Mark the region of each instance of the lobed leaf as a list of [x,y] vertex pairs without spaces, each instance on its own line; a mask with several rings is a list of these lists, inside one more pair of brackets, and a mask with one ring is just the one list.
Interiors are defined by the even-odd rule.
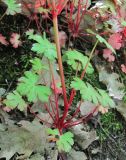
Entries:
[[27,105],[24,100],[23,100],[21,96],[17,91],[13,91],[11,94],[10,92],[7,96],[7,100],[6,98],[3,102],[7,105],[6,106],[12,109],[16,108],[16,107],[21,111],[23,111],[27,106]]
[[13,15],[17,13],[21,13],[21,4],[17,4],[16,1],[17,0],[2,0],[7,6],[6,14],[9,15]]
[[45,70],[46,69],[47,70],[48,69],[47,66],[46,66],[42,64],[42,60],[40,60],[40,59],[36,57],[37,58],[35,58],[32,60],[29,61],[32,63],[32,68],[35,73],[41,73],[43,69]]
[[59,137],[59,138],[56,142],[57,146],[59,151],[63,151],[68,152],[71,150],[71,147],[74,143],[73,138],[73,134],[71,132],[67,132],[61,135],[60,134],[58,130],[59,129],[50,129],[50,128],[47,130],[48,134],[55,135],[55,136],[58,135]]
[[33,44],[31,50],[42,56],[44,55],[46,57],[50,60],[54,60],[57,56],[56,51],[56,46],[52,43],[49,42],[45,35],[41,36],[42,35],[35,34],[34,35],[33,30],[29,30],[31,31],[27,31],[26,34],[28,36],[28,40],[29,39],[36,41],[37,42]]
[[43,102],[47,102],[48,100],[48,98],[51,93],[51,91],[49,87],[40,85],[38,84],[37,83],[39,79],[39,75],[36,74],[31,72],[32,71],[26,71],[25,74],[25,76],[20,78],[19,81],[18,88],[17,86],[17,91],[22,95],[26,96],[28,99],[28,101],[32,102],[36,102],[38,99],[42,101]]
[[78,78],[74,78],[74,81],[72,81],[71,86],[73,88],[76,90],[79,90],[83,100],[91,101],[95,104],[98,105],[100,103],[101,105],[106,107],[107,106],[114,107],[115,105],[114,101],[111,99],[106,91],[101,89],[95,88],[90,84],[87,81],[86,83],[82,81],[82,80]]
[[[74,70],[78,70],[76,69],[80,70],[84,69],[88,61],[88,57],[85,56],[81,53],[75,50],[70,50],[66,52],[63,57],[63,61],[65,61],[70,65],[71,65]],[[88,66],[86,70],[86,73],[91,74],[95,71],[94,70],[90,62],[89,62]]]
[[58,150],[61,151],[69,152],[71,149],[71,147],[74,143],[73,138],[73,134],[71,132],[67,132],[65,133],[62,135],[61,135],[59,139],[56,143],[58,147]]

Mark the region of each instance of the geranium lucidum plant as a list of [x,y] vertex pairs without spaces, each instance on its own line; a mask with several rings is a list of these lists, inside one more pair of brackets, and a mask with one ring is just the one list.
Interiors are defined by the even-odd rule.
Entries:
[[[23,77],[18,80],[18,84],[16,90],[8,94],[6,99],[4,100],[4,104],[12,109],[16,107],[22,111],[27,107],[28,107],[31,113],[35,114],[30,104],[40,101],[47,112],[52,120],[52,123],[47,121],[36,115],[38,119],[49,126],[48,133],[54,136],[58,136],[56,143],[58,147],[59,151],[64,151],[69,152],[74,142],[73,139],[73,134],[70,132],[63,132],[68,128],[79,124],[85,121],[98,109],[99,105],[106,106],[114,107],[114,103],[112,99],[108,95],[106,91],[93,86],[89,83],[83,81],[85,74],[93,74],[94,70],[90,62],[93,53],[101,37],[97,40],[91,52],[89,57],[84,56],[84,55],[76,50],[69,50],[65,52],[62,57],[59,39],[58,24],[58,16],[67,4],[68,0],[47,0],[48,6],[52,15],[53,23],[54,30],[55,44],[52,43],[47,39],[45,34],[42,36],[38,34],[34,34],[34,30],[30,30],[26,32],[29,40],[32,40],[36,42],[32,46],[31,50],[37,53],[37,57],[31,60],[32,66],[31,70],[25,72]],[[65,79],[63,67],[63,61],[70,65],[76,73],[76,75],[72,81],[70,85],[71,89],[70,94],[68,94],[65,82]],[[92,101],[96,106],[86,117],[82,117],[78,119],[75,118],[78,114],[83,100]],[[74,98],[76,94],[76,91],[80,91],[81,99],[75,111],[72,115],[68,117],[68,112],[72,105]],[[60,77],[61,86],[59,85],[56,77],[55,76],[56,68],[54,68],[57,60]],[[62,113],[60,113],[59,98],[60,93],[63,97],[64,105]],[[50,83],[45,77],[45,72],[49,72],[51,77]],[[81,77],[77,77],[78,72],[82,71]],[[96,33],[89,31],[93,34]],[[108,43],[105,40],[104,43]],[[45,61],[47,62],[45,66]],[[53,127],[55,129],[50,129]]]

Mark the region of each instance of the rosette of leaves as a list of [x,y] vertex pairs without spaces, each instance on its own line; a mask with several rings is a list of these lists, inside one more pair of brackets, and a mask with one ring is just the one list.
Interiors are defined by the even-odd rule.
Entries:
[[21,13],[21,4],[16,3],[16,0],[2,0],[7,6],[6,14],[9,15],[13,15],[17,13]]
[[88,65],[86,69],[86,73],[91,74],[94,72],[93,66],[92,66],[90,62],[88,62],[88,61],[88,57],[83,55],[83,54],[75,50],[69,50],[66,52],[65,53],[63,57],[63,61],[66,61],[68,65],[70,65],[74,70],[78,70],[79,71],[85,69],[85,68],[87,64],[88,63]]
[[59,129],[50,129],[50,127],[47,131],[49,135],[50,135],[54,136],[59,137],[57,141],[56,142],[58,149],[61,153],[61,151],[69,152],[71,150],[71,146],[74,144],[73,135],[71,132],[67,132],[61,135],[60,134],[58,130]]
[[76,90],[80,91],[81,96],[83,100],[89,101],[92,102],[97,105],[101,104],[102,106],[107,107],[107,106],[114,107],[115,105],[114,101],[111,99],[106,91],[98,88],[94,88],[92,85],[87,82],[82,81],[81,79],[76,77],[75,79],[74,77],[74,81],[71,82],[71,87],[75,89]]
[[45,34],[42,35],[44,36],[42,36],[38,34],[34,34],[34,30],[30,30],[26,32],[26,34],[28,37],[28,39],[36,41],[37,42],[33,44],[31,50],[35,52],[41,56],[43,56],[43,55],[50,60],[54,60],[57,56],[56,50],[56,46],[52,43],[47,40],[49,39],[47,39]]

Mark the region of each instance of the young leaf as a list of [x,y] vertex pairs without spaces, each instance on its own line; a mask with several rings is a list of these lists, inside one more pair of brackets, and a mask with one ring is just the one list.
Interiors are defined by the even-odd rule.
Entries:
[[48,69],[47,66],[46,66],[42,64],[42,60],[40,60],[40,59],[36,57],[37,58],[35,58],[32,60],[29,61],[32,63],[32,68],[35,72],[36,73],[41,73],[42,70],[45,69],[43,70],[47,69],[46,70]]
[[113,55],[111,50],[107,48],[105,49],[103,49],[103,57],[106,59],[110,62],[116,61],[115,60],[115,56]]
[[6,39],[6,37],[4,37],[1,33],[0,35],[0,43],[7,46],[9,44]]
[[105,91],[101,89],[96,88],[96,90],[91,84],[87,83],[84,83],[81,79],[77,78],[74,78],[74,81],[72,81],[71,86],[73,88],[76,90],[79,90],[83,100],[91,101],[95,104],[98,105],[100,103],[101,105],[106,107],[107,106],[114,107],[115,105],[113,101],[109,96],[106,91]]
[[32,71],[26,71],[25,74],[25,76],[20,78],[19,81],[19,83],[17,89],[21,95],[25,95],[28,99],[28,101],[32,102],[36,102],[38,99],[42,101],[43,102],[47,102],[48,100],[48,98],[51,93],[51,91],[49,87],[40,85],[38,84],[37,83],[39,79],[39,75],[36,74],[31,72]]
[[122,64],[121,63],[121,68],[122,72],[126,74],[126,65]]
[[32,37],[34,34],[34,29],[29,29],[25,32],[26,34],[26,35],[32,38]]
[[58,147],[58,150],[61,151],[69,152],[71,149],[71,147],[74,143],[73,138],[73,134],[71,132],[67,132],[65,133],[59,137],[59,139],[56,143]]
[[17,13],[21,13],[21,4],[17,4],[16,1],[17,0],[1,0],[7,5],[7,9],[6,14],[9,15],[13,15]]
[[20,39],[20,35],[16,33],[12,33],[11,35],[10,42],[12,44],[14,48],[19,48],[17,47],[21,45],[21,41],[18,39]]
[[7,105],[6,106],[12,109],[16,108],[16,107],[21,111],[23,111],[27,106],[27,105],[24,100],[23,100],[21,96],[17,91],[13,91],[11,94],[10,92],[7,96],[7,100],[6,98],[3,102]]
[[43,55],[48,58],[50,60],[54,60],[57,56],[56,52],[56,48],[54,44],[49,42],[45,35],[43,35],[43,37],[37,34],[35,34],[34,35],[33,30],[26,32],[26,35],[29,37],[27,38],[35,41],[37,42],[33,44],[31,50],[35,52],[37,52],[37,54],[41,55],[45,54]]
[[58,130],[59,129],[55,129],[53,130],[49,128],[47,131],[49,133],[47,134],[56,135],[54,136],[58,135],[59,137],[59,138],[56,142],[57,146],[59,151],[63,151],[68,152],[71,150],[71,147],[74,143],[73,138],[73,134],[71,132],[67,132],[61,135],[60,134]]
[[121,48],[122,44],[122,35],[119,33],[115,33],[111,35],[110,36],[108,40],[108,42],[114,49],[118,49],[117,50]]
[[96,36],[96,37],[99,41],[100,42],[105,44],[107,48],[111,50],[112,52],[116,54],[116,53],[113,47],[102,37],[98,34],[89,29],[87,29],[87,32],[92,34]]
[[59,136],[60,135],[58,129],[54,129],[48,128],[47,131],[48,134],[53,135],[58,135]]
[[[70,50],[66,52],[63,57],[63,61],[65,61],[70,65],[71,65],[74,70],[78,70],[77,69],[79,70],[84,69],[88,61],[88,57],[85,56],[81,53],[75,50]],[[90,62],[89,62],[88,66],[86,70],[86,73],[91,74],[95,71],[94,70]]]

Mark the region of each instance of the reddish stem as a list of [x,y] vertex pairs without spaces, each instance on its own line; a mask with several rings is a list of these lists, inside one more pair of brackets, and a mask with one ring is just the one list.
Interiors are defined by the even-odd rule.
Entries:
[[41,118],[32,110],[30,106],[26,107],[29,109],[30,113],[31,113],[37,118],[41,121],[40,122],[44,123],[48,126],[50,127],[52,124],[46,121]]
[[83,117],[76,121],[72,122],[69,123],[69,122],[64,123],[64,128],[69,128],[73,126],[75,126],[84,122],[86,122],[92,117],[96,110],[97,110],[98,106],[96,107],[95,107],[93,111],[89,113],[86,117]]
[[50,62],[49,61],[49,65],[52,77],[52,80],[54,88],[54,95],[56,108],[56,113],[57,111],[56,118],[58,122],[59,116],[59,111],[58,106],[59,108],[58,103],[58,101],[56,93],[56,86],[53,72],[52,67]]
[[47,104],[44,104],[44,106],[47,111],[52,119],[55,125],[55,120],[52,114],[49,109]]
[[76,110],[70,119],[66,120],[69,121],[71,121],[74,117],[75,119],[75,117],[78,113],[80,111],[81,103],[82,105],[82,100],[81,100]]

